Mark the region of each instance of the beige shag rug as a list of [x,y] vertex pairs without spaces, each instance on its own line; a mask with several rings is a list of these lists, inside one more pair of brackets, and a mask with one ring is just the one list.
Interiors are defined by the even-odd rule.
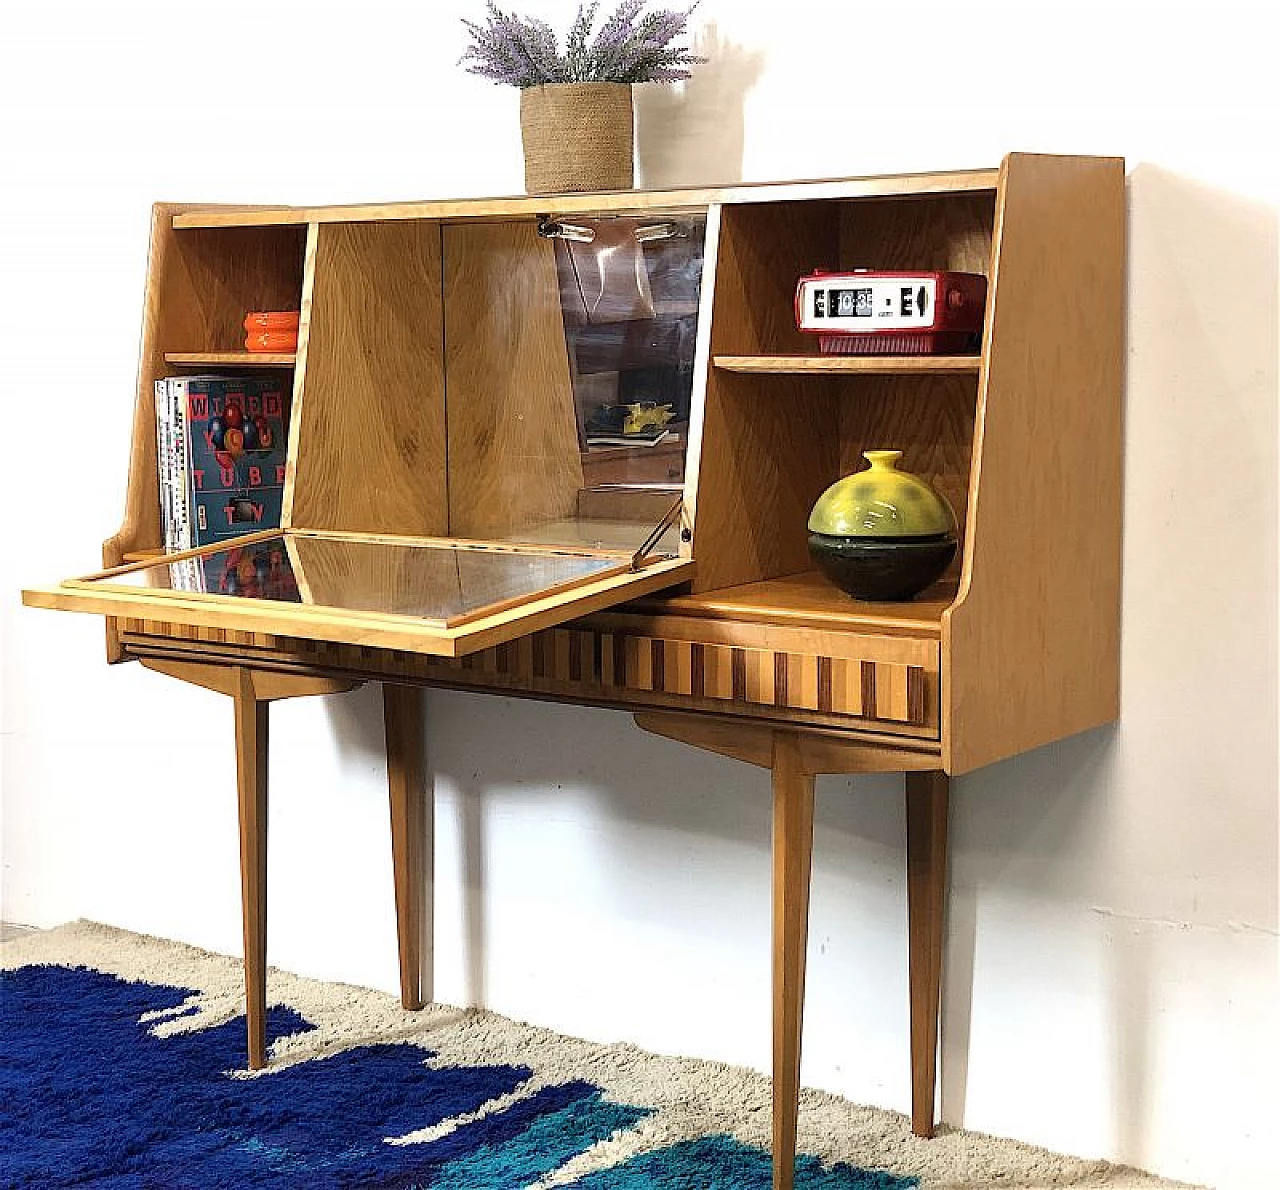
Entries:
[[[316,1026],[314,1031],[277,1039],[269,1055],[276,1068],[372,1043],[415,1042],[436,1055],[427,1065],[460,1066],[511,1063],[530,1067],[535,1075],[507,1100],[530,1095],[545,1086],[580,1078],[600,1087],[609,1100],[653,1109],[640,1124],[590,1148],[528,1190],[549,1190],[649,1151],[712,1134],[727,1134],[742,1142],[768,1151],[771,1140],[770,1081],[744,1068],[685,1058],[657,1056],[625,1044],[601,1045],[561,1035],[482,1011],[433,1005],[416,1014],[402,1011],[396,998],[382,992],[309,980],[272,968],[268,982],[269,1002],[291,1007]],[[927,1190],[1037,1190],[1064,1187],[1153,1190],[1183,1185],[1108,1163],[1065,1156],[1010,1140],[945,1127],[933,1141],[912,1136],[907,1118],[898,1113],[854,1104],[831,1094],[806,1089],[802,1096],[798,1148],[823,1160],[917,1177]],[[158,1036],[222,1023],[244,1011],[240,960],[84,921],[8,940],[0,953],[0,967],[8,969],[33,964],[83,966],[127,979],[195,988],[191,1012],[152,1025]],[[483,1112],[499,1111],[509,1104],[494,1101]],[[410,1135],[397,1143],[431,1139]]]

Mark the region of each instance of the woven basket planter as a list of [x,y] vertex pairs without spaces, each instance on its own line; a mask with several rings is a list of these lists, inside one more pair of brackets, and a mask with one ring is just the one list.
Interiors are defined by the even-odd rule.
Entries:
[[521,89],[521,125],[525,165],[525,189],[530,194],[631,189],[633,182],[633,110],[631,85],[622,83],[561,83]]

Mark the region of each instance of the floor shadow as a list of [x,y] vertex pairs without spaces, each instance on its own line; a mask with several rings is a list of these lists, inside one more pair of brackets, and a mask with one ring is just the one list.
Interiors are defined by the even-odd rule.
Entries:
[[683,84],[667,85],[648,84],[635,87],[638,186],[651,189],[688,185],[733,183],[742,179],[744,143],[744,99],[762,72],[764,56],[732,43],[722,36],[715,22],[708,22],[694,38],[694,52],[708,60],[693,69],[692,77]]

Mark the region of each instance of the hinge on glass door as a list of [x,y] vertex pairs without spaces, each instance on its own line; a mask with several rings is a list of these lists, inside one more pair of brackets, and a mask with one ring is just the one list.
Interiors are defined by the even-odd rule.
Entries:
[[[597,234],[594,228],[553,219],[548,216],[539,216],[537,227],[538,235],[543,238],[561,239],[574,242],[591,243],[595,241]],[[665,221],[635,227],[632,234],[637,242],[641,244],[660,240],[689,237],[687,227],[675,222]]]
[[672,526],[680,514],[683,504],[683,498],[679,497],[667,511],[637,551],[633,554],[630,565],[633,572],[642,569],[646,556],[652,551],[666,531]]
[[545,216],[540,216],[538,221],[537,232],[540,237],[547,238],[562,239],[575,242],[592,243],[596,237],[596,232],[591,228],[555,220]]

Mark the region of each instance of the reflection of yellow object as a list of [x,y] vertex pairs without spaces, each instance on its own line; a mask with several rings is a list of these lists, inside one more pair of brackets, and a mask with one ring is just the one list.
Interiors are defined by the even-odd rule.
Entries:
[[650,427],[663,427],[675,417],[670,405],[658,405],[652,402],[641,402],[625,406],[629,411],[623,423],[623,434],[638,433]]
[[826,490],[814,505],[808,523],[810,532],[831,536],[867,538],[926,537],[956,532],[956,523],[950,504],[918,476],[895,469],[902,452],[891,450],[874,450],[863,452],[870,465],[869,469],[844,477]]

